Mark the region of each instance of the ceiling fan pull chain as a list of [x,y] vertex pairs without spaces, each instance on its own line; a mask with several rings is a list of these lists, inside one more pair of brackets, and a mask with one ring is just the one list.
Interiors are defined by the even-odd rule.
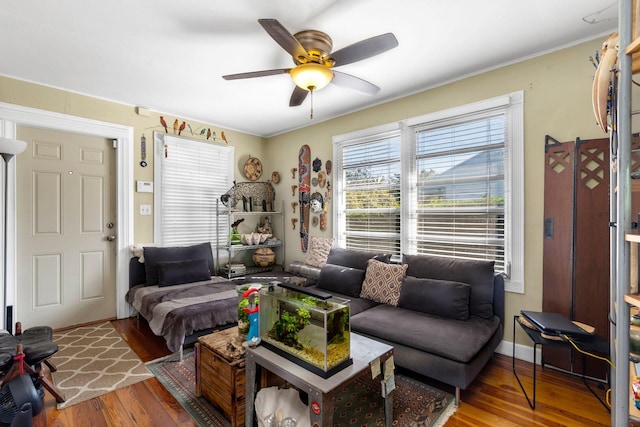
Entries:
[[313,118],[313,100],[314,86],[310,86],[309,88],[310,94],[310,102],[311,106],[310,111],[310,120],[314,119]]

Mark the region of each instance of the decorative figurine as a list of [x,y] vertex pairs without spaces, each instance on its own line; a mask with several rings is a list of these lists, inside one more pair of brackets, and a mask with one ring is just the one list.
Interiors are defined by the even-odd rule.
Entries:
[[[255,299],[249,299],[249,307],[243,307],[243,311],[248,314],[249,320],[249,329],[246,342],[248,346],[256,346],[260,341],[258,325],[259,315],[259,306],[255,304]],[[243,298],[248,298],[249,295],[256,292],[259,292],[259,289],[255,288],[251,288],[243,293]]]
[[160,116],[160,122],[163,127],[164,127],[165,133],[168,133],[168,129],[167,124],[163,116]]
[[272,235],[273,234],[272,227],[270,223],[269,217],[264,217],[263,221],[257,226],[257,232],[261,234],[268,234]]

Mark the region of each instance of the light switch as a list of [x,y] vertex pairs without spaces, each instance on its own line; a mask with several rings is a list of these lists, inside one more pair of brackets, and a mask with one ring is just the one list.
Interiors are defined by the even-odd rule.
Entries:
[[141,204],[140,207],[140,215],[151,215],[151,205]]

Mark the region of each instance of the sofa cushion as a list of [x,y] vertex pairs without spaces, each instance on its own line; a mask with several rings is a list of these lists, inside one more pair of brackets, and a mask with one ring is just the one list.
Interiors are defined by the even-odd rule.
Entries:
[[460,282],[471,285],[470,298],[470,314],[486,318],[493,317],[493,295],[494,261],[465,260],[423,255],[411,255],[403,254],[403,263],[408,264],[407,275],[422,278],[427,278]]
[[406,276],[403,280],[401,287],[399,300],[397,305],[400,307],[429,314],[460,320],[465,320],[469,318],[470,285],[459,282],[430,279],[418,278],[411,276]]
[[325,264],[320,273],[317,283],[317,287],[323,289],[336,292],[353,297],[359,297],[365,275],[365,271],[348,267],[330,264]]
[[326,238],[311,236],[309,243],[309,247],[305,259],[305,264],[317,267],[323,267],[327,262],[327,258],[331,249],[334,239],[330,238]]
[[367,267],[360,295],[361,298],[369,299],[376,302],[394,305],[397,305],[400,294],[401,284],[407,269],[407,265],[389,264],[374,259],[370,259],[367,263]]
[[190,246],[178,247],[145,247],[144,249],[146,280],[147,285],[158,285],[158,263],[162,262],[181,261],[203,259],[207,260],[207,264],[210,272],[209,276],[214,275],[214,270],[212,252],[210,242]]
[[207,280],[211,278],[207,261],[206,259],[198,259],[194,260],[177,261],[165,262],[160,262],[157,264],[158,278],[158,286],[161,287],[185,283],[189,283]]
[[473,359],[500,327],[500,320],[497,316],[487,319],[472,315],[467,321],[454,320],[384,304],[381,304],[352,316],[350,320],[352,332],[360,333],[365,335],[412,348],[466,364]]
[[368,252],[359,250],[340,248],[335,247],[330,250],[327,262],[329,264],[339,265],[353,268],[363,270],[363,271],[367,269],[367,263],[369,259],[376,259],[383,262],[388,263],[390,262],[391,255],[382,253]]

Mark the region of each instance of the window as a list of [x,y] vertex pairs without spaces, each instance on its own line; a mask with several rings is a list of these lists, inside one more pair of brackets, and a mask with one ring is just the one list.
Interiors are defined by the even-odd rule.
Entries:
[[391,252],[398,261],[402,253],[420,254],[469,259],[494,260],[496,271],[505,274],[507,290],[523,293],[523,177],[522,92],[512,94],[407,120],[402,122],[334,137],[335,191],[335,239],[340,247]]
[[[177,137],[161,133],[154,133],[154,175],[155,189],[154,198],[155,210],[154,235],[155,243],[166,246],[175,245],[187,245],[209,241],[216,242],[216,204],[220,197],[232,186],[234,149],[229,146]],[[220,231],[225,237],[228,233],[229,227],[226,216],[221,216]]]
[[341,173],[341,190],[336,192],[336,209],[339,219],[335,224],[340,224],[337,240],[339,246],[371,251],[399,254],[401,249],[400,241],[401,211],[401,141],[399,129],[376,132],[366,137],[354,139],[338,146],[340,155],[336,156],[337,173]]

